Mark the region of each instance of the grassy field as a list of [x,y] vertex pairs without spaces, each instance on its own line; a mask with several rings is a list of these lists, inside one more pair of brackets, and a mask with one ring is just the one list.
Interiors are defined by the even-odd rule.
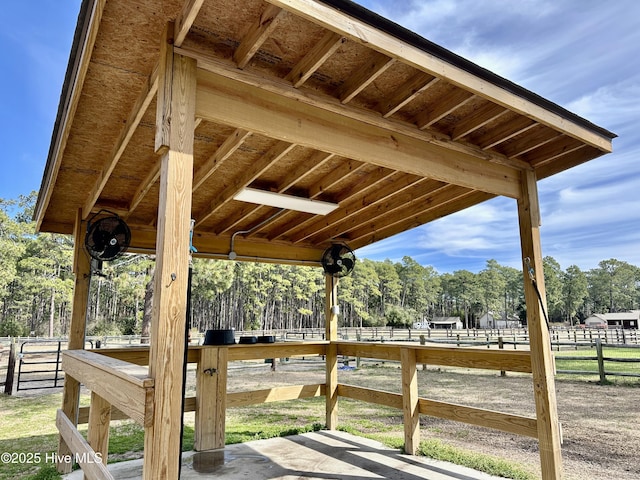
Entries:
[[[594,348],[580,348],[577,350],[565,350],[558,352],[554,352],[557,370],[562,370],[581,371],[586,373],[584,375],[568,374],[559,374],[562,378],[571,376],[575,379],[581,379],[589,381],[599,381],[599,376],[598,365],[595,346]],[[628,360],[640,360],[640,349],[608,347],[603,346],[604,368],[605,372],[610,373],[627,373],[640,375],[640,361],[636,362],[618,362],[606,360],[608,358]],[[612,383],[633,384],[639,384],[640,378],[623,376],[607,375],[607,381]],[[583,359],[577,360],[573,360],[569,357],[592,357],[588,360]]]
[[[61,393],[29,397],[0,396],[0,452],[7,452],[14,455],[16,461],[0,463],[0,479],[5,480],[18,478],[36,480],[59,479],[51,458],[57,447],[57,432],[55,426],[55,413],[61,402]],[[230,444],[309,432],[323,428],[325,403],[323,397],[286,403],[275,403],[251,407],[230,409],[227,413],[226,444]],[[349,400],[340,400],[340,414],[349,420],[349,424],[341,427],[344,431],[376,440],[398,449],[403,447],[403,431],[400,412],[394,409],[368,405]],[[435,439],[421,442],[420,453],[435,458],[453,462],[503,477],[524,480],[535,478],[531,473],[515,464],[490,456],[466,452]],[[112,422],[109,447],[109,462],[117,462],[141,457],[144,443],[144,433],[141,427],[130,421]],[[193,449],[193,414],[186,414],[183,450],[188,451]],[[79,430],[86,436],[86,426]],[[82,403],[87,404],[88,397],[83,397]]]

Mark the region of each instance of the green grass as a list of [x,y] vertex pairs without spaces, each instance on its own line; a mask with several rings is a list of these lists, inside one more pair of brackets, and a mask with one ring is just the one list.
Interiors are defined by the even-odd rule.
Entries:
[[[56,452],[58,438],[55,423],[55,413],[61,402],[61,394],[53,394],[37,397],[14,397],[0,396],[0,452],[40,453],[42,462],[27,465],[15,464],[5,464],[0,467],[0,480],[19,478],[34,480],[52,480],[60,478],[53,464],[46,461],[46,454]],[[324,427],[325,402],[323,397],[284,403],[275,403],[248,407],[229,409],[227,413],[226,432],[226,443],[230,444],[317,431]],[[349,424],[342,426],[341,430],[360,436],[376,440],[392,448],[403,449],[403,429],[401,412],[395,409],[369,404],[342,398],[339,406],[341,418],[349,418]],[[467,466],[482,471],[507,478],[528,480],[532,478],[524,469],[507,461],[459,450],[437,441],[425,441],[420,444],[419,454]],[[144,446],[144,429],[131,421],[112,422],[109,446],[109,462],[116,462],[141,457]],[[194,438],[193,415],[188,415],[184,430],[183,451],[192,450]],[[86,436],[86,424],[79,429]]]
[[[585,375],[569,374],[557,374],[562,378],[587,381],[599,381],[598,365],[595,348],[582,348],[578,350],[565,350],[558,352],[554,352],[557,370],[563,370],[582,371]],[[640,362],[618,362],[604,360],[604,366],[605,372],[620,373],[630,373],[640,375]],[[607,358],[636,359],[640,360],[640,349],[622,348],[609,347],[603,346],[603,357]],[[607,382],[631,386],[640,386],[640,378],[636,377],[628,377],[608,375]],[[586,360],[572,360],[565,357],[591,357],[594,359]]]

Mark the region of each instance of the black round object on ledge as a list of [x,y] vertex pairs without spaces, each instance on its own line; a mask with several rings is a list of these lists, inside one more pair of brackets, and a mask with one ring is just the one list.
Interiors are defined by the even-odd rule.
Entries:
[[212,330],[207,330],[205,334],[204,345],[228,345],[235,344],[235,329],[214,329]]
[[261,336],[258,336],[257,338],[257,342],[260,343],[275,343],[276,340],[275,335],[265,335]]
[[258,338],[255,336],[241,336],[239,340],[239,343],[242,344],[254,344],[258,342]]

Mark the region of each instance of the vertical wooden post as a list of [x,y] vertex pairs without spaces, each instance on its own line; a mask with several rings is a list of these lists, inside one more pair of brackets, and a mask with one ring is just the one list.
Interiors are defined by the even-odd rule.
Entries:
[[[527,318],[530,341],[531,357],[538,430],[539,447],[543,480],[561,479],[562,475],[560,426],[558,420],[554,376],[554,365],[548,328],[541,308],[546,308],[546,297],[544,285],[543,267],[539,228],[540,224],[540,216],[537,192],[536,177],[534,171],[522,171],[521,196],[518,200],[518,209],[521,243],[523,258],[524,288],[527,311]],[[538,291],[542,301],[538,300]],[[538,288],[536,293],[534,281]]]
[[145,479],[178,479],[181,461],[180,438],[182,411],[182,390],[187,294],[193,172],[193,153],[196,93],[196,61],[176,54],[173,49],[173,24],[168,24],[161,43],[156,125],[156,150],[161,153],[160,184],[156,246],[156,263],[149,361],[149,376],[155,380],[153,422],[145,430],[144,467],[143,474]]
[[337,291],[338,279],[329,275],[325,275],[325,314],[326,320],[325,331],[325,338],[331,343],[327,346],[326,359],[326,429],[333,430],[337,428],[338,416],[338,397],[337,393],[338,375],[337,346],[338,314],[337,311],[338,306]]
[[89,415],[88,429],[87,436],[87,440],[95,452],[101,456],[100,460],[105,465],[107,464],[109,437],[109,431],[111,416],[111,405],[104,399],[92,391]]
[[603,386],[607,383],[605,370],[604,367],[604,362],[602,342],[600,338],[596,338],[596,350],[600,382]]
[[[71,319],[69,329],[68,350],[84,349],[87,308],[89,300],[90,278],[90,258],[83,248],[86,231],[86,222],[82,222],[82,212],[78,209],[74,230],[74,251],[73,270],[75,278]],[[63,391],[62,411],[76,427],[79,408],[80,385],[78,381],[69,375],[65,375]],[[57,468],[60,473],[70,473],[74,463],[62,461],[71,457],[72,452],[60,435],[58,449],[58,461]]]
[[206,347],[200,350],[200,359],[198,363],[196,374],[196,396],[195,429],[194,450],[200,451],[224,448],[225,444],[226,391],[227,377],[227,366],[228,348]]
[[404,423],[404,435],[405,445],[404,449],[407,454],[414,455],[419,445],[420,440],[419,419],[419,405],[417,376],[416,353],[415,349],[401,348],[402,388],[402,396]]

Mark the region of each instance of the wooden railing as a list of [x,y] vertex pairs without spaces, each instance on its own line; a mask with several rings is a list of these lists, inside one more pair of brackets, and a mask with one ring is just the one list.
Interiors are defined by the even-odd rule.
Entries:
[[[425,346],[409,344],[316,341],[312,342],[286,342],[270,344],[190,347],[187,356],[188,363],[196,363],[196,396],[185,398],[185,411],[195,411],[195,450],[206,450],[224,447],[226,408],[295,399],[325,396],[329,390],[328,384],[293,385],[250,391],[227,393],[227,364],[233,361],[335,355],[334,359],[326,358],[327,369],[337,368],[336,358],[341,355],[401,362],[402,393],[395,393],[338,383],[334,390],[338,396],[401,409],[404,415],[405,449],[407,453],[415,453],[419,442],[419,415],[423,414],[496,429],[515,434],[537,438],[537,421],[532,418],[422,398],[418,397],[417,378],[417,365],[423,364],[531,373],[530,352]],[[64,353],[63,366],[67,374],[78,380],[92,391],[91,407],[79,408],[78,424],[90,423],[87,443],[63,412],[58,412],[58,427],[65,441],[80,455],[96,454],[105,464],[107,459],[109,422],[129,417],[142,425],[149,425],[153,415],[153,379],[147,377],[148,349],[143,347],[134,348],[70,351]],[[108,471],[95,463],[82,465],[89,478],[109,479]],[[336,402],[327,400],[327,415]]]

